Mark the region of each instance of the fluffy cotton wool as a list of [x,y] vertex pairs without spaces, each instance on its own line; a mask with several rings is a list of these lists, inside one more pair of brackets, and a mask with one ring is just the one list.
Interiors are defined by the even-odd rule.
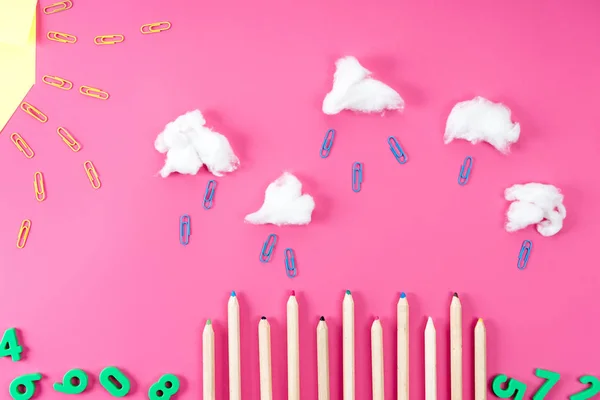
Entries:
[[510,145],[518,141],[520,133],[520,124],[511,122],[511,112],[509,108],[500,103],[494,103],[482,97],[476,97],[471,100],[457,103],[453,108],[448,117],[445,130],[444,141],[447,144],[456,139],[461,139],[469,141],[474,144],[481,142],[487,142],[501,152],[505,154],[509,152]]
[[540,234],[544,236],[553,236],[561,230],[563,225],[563,221],[566,216],[566,209],[562,203],[564,198],[559,189],[552,185],[537,183],[529,183],[527,184],[517,184],[505,190],[505,199],[512,202],[507,212],[507,216],[506,231],[511,232],[516,231],[524,228],[530,225],[537,224],[537,229]]
[[336,114],[344,110],[349,110],[363,112],[382,112],[385,110],[403,110],[405,105],[404,101],[398,93],[390,87],[380,81],[371,78],[371,72],[363,67],[355,57],[349,56],[337,60],[332,90],[325,97],[322,108],[324,113],[330,115]]
[[166,125],[164,131],[159,134],[155,141],[155,149],[161,153],[166,153],[165,164],[159,174],[164,178],[175,172],[195,175],[204,164],[214,176],[221,176],[225,173],[232,172],[238,168],[239,160],[234,153],[226,137],[205,126],[206,121],[199,110],[194,110],[179,117]]
[[309,194],[302,194],[302,184],[295,176],[290,173],[286,172],[283,175],[270,184],[266,188],[264,203],[257,212],[250,214],[245,217],[245,221],[252,224],[296,225],[305,225],[311,222],[312,213],[315,207],[314,199]]

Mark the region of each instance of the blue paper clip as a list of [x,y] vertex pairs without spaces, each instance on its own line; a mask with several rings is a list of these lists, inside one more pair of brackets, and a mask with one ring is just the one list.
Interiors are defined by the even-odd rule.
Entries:
[[190,224],[191,220],[189,215],[185,214],[180,217],[180,230],[179,234],[180,238],[180,243],[185,246],[189,243],[189,241],[191,233]]
[[326,158],[329,156],[333,143],[335,135],[335,130],[333,129],[329,129],[326,134],[324,139],[320,153],[320,157],[322,158]]
[[361,190],[361,186],[363,179],[363,164],[360,162],[354,162],[352,168],[352,189],[354,192],[358,192]]
[[259,257],[260,262],[265,263],[269,262],[271,258],[273,250],[276,244],[277,240],[277,235],[275,234],[270,234],[267,239],[264,243],[260,254]]
[[473,160],[471,156],[467,156],[464,160],[462,165],[461,166],[459,175],[458,180],[458,184],[461,185],[466,185],[468,181],[473,163]]
[[389,138],[388,136],[388,143],[393,154],[397,161],[401,164],[405,164],[408,160],[408,158],[406,154],[394,136],[390,136]]
[[532,242],[529,240],[524,240],[521,248],[519,254],[518,261],[517,265],[518,269],[522,270],[526,268],[532,249]]
[[295,263],[295,257],[293,249],[289,248],[285,248],[285,261],[286,273],[289,278],[293,278],[296,277],[297,273],[297,269]]
[[213,204],[213,199],[216,187],[216,182],[213,180],[209,180],[207,184],[207,185],[204,197],[203,204],[204,209],[208,210],[208,209],[212,208]]

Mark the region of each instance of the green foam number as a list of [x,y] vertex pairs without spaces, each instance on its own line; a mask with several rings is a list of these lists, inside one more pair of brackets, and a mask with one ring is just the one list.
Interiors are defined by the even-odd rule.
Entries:
[[63,378],[62,383],[54,383],[53,387],[55,391],[66,394],[80,394],[85,391],[88,385],[88,376],[86,372],[80,369],[73,369],[66,372]]
[[12,381],[9,387],[9,392],[11,396],[14,400],[28,400],[32,398],[35,394],[36,390],[35,382],[41,380],[42,375],[38,373],[33,373],[19,376]]
[[99,380],[101,384],[109,394],[115,397],[122,397],[126,396],[129,392],[131,388],[131,384],[129,380],[119,369],[115,367],[109,366],[102,370],[99,376]]
[[[502,374],[498,374],[493,380],[492,385],[492,391],[496,397],[505,399],[512,398],[516,400],[522,400],[525,394],[527,387],[528,386],[524,383],[516,380],[512,378],[509,379],[506,375]],[[502,388],[502,384],[506,383],[508,381],[506,388]]]
[[553,388],[560,379],[560,374],[556,372],[551,371],[537,368],[535,371],[535,375],[538,377],[547,380],[540,387],[533,396],[531,400],[543,400],[551,389]]
[[591,398],[599,393],[600,393],[600,381],[596,377],[589,375],[585,375],[587,376],[582,376],[579,380],[582,384],[586,384],[590,386],[589,387],[579,392],[574,394],[569,397],[570,400],[586,400]]
[[6,357],[10,356],[14,362],[21,360],[22,346],[19,345],[17,337],[15,328],[8,328],[4,333],[0,342],[0,357]]
[[150,386],[148,393],[149,400],[168,400],[177,393],[180,387],[180,382],[177,376],[170,374],[164,374],[157,382]]

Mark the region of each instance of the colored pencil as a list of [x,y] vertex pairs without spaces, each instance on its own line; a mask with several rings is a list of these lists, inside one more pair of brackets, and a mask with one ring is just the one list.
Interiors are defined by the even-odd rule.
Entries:
[[212,325],[211,320],[207,320],[204,328],[202,337],[203,349],[203,400],[215,400],[215,366],[214,331]]
[[397,304],[397,391],[398,389],[397,400],[409,400],[409,305],[405,294],[403,291]]
[[487,369],[486,362],[487,364],[486,336],[486,328],[483,319],[479,318],[474,330],[475,340],[474,338],[475,346],[474,351],[475,357],[474,361],[475,367],[474,369],[475,373],[474,379],[475,383],[475,400],[487,400]]
[[463,396],[462,367],[462,308],[460,300],[457,293],[454,293],[450,307],[450,326],[451,366],[451,400],[462,400]]
[[384,400],[384,365],[383,342],[383,333],[381,323],[378,317],[377,317],[372,324],[371,329],[371,343],[372,365],[372,400]]
[[271,358],[271,348],[270,325],[266,317],[263,316],[260,320],[258,326],[259,350],[259,364],[260,386],[260,400],[272,400],[272,381]]
[[318,383],[318,400],[330,400],[329,374],[329,357],[328,334],[328,328],[324,317],[322,316],[317,326],[317,361]]
[[343,332],[343,400],[355,400],[355,346],[354,309],[354,304],[352,295],[349,289],[347,290],[344,297],[343,302],[342,328]]
[[429,316],[425,330],[425,400],[437,400],[437,376],[436,357],[437,359],[436,350],[436,332],[432,318]]
[[240,354],[240,331],[239,308],[239,303],[235,291],[233,291],[228,302],[228,345],[229,367],[229,400],[241,400],[241,377]]
[[300,387],[299,382],[300,378],[299,373],[299,332],[298,309],[298,303],[294,291],[292,291],[287,303],[287,346],[288,368],[288,400],[300,400]]

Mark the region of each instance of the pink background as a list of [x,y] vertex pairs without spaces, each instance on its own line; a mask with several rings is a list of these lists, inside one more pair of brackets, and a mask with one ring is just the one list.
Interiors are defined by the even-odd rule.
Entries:
[[[290,289],[298,292],[301,323],[301,398],[316,399],[316,323],[321,314],[330,322],[331,399],[341,399],[341,302],[345,288],[354,291],[356,306],[356,399],[370,398],[370,325],[375,314],[382,318],[385,338],[386,399],[395,397],[395,305],[400,291],[407,291],[411,308],[411,396],[423,398],[423,330],[428,314],[434,318],[438,334],[438,397],[449,398],[448,311],[452,291],[459,291],[464,308],[464,398],[472,400],[472,327],[480,315],[488,324],[488,375],[505,373],[529,384],[528,398],[541,382],[532,373],[538,367],[561,372],[562,378],[550,396],[558,400],[584,388],[577,380],[582,374],[600,375],[597,241],[600,215],[598,94],[600,90],[599,5],[598,1],[380,1],[375,4],[312,0],[293,6],[281,1],[200,2],[195,0],[107,0],[95,3],[76,0],[73,10],[39,18],[38,75],[58,75],[74,82],[76,89],[68,92],[37,83],[26,98],[50,117],[45,125],[18,111],[0,137],[0,313],[1,329],[17,327],[26,350],[20,363],[0,358],[0,388],[5,395],[11,380],[22,373],[42,372],[41,399],[63,399],[51,386],[70,368],[83,368],[95,377],[82,399],[108,399],[96,378],[102,368],[112,364],[125,370],[135,383],[132,399],[145,399],[148,387],[163,373],[175,373],[184,380],[179,399],[198,399],[201,395],[201,334],[206,318],[213,318],[216,335],[217,398],[227,398],[226,305],[231,289],[238,291],[241,309],[243,397],[259,398],[257,323],[261,315],[269,316],[272,328],[274,397],[286,397],[285,304]],[[204,169],[196,176],[155,177],[164,157],[153,149],[154,139],[168,121],[198,107],[211,126],[228,137],[242,162],[241,170],[218,180],[214,209],[205,212],[201,203],[207,181],[213,177]],[[405,114],[324,116],[320,104],[331,87],[335,59],[353,54],[380,79],[397,89],[407,102]],[[507,157],[486,144],[442,143],[445,120],[453,104],[477,95],[506,103],[522,126],[522,138]],[[549,182],[563,189],[568,214],[563,230],[555,237],[543,238],[532,227],[510,235],[503,230],[504,188],[529,181]],[[286,169],[296,174],[318,204],[308,227],[249,226],[242,219],[261,205],[265,187]],[[279,242],[271,264],[259,264],[258,253],[269,233],[278,233]],[[33,198],[32,175],[39,169],[46,176],[48,199],[40,204]],[[187,248],[178,243],[178,217],[185,212],[192,217],[192,237]],[[30,161],[15,150],[8,134],[18,130],[37,153]],[[69,129],[85,148],[73,154],[55,134],[59,124]],[[395,134],[410,157],[402,167],[393,158],[385,141]],[[464,156],[471,155],[475,163],[469,185],[462,187],[455,181]],[[517,256],[523,239],[533,240],[534,249],[526,271],[516,269]],[[286,277],[282,250],[295,248],[299,275],[293,281]],[[77,94],[77,84],[95,86],[109,91],[110,101],[96,100]],[[140,35],[141,24],[162,20],[172,21],[172,30],[156,35]],[[103,181],[101,190],[92,190],[81,163],[92,159]],[[25,250],[14,247],[19,225],[27,217],[34,225]],[[325,133],[331,127],[338,131],[330,157],[324,161],[318,154]],[[74,46],[45,40],[49,29],[72,33],[80,39]],[[363,191],[351,192],[351,163],[364,162]],[[94,35],[124,33],[126,42],[113,46],[94,46]]]

